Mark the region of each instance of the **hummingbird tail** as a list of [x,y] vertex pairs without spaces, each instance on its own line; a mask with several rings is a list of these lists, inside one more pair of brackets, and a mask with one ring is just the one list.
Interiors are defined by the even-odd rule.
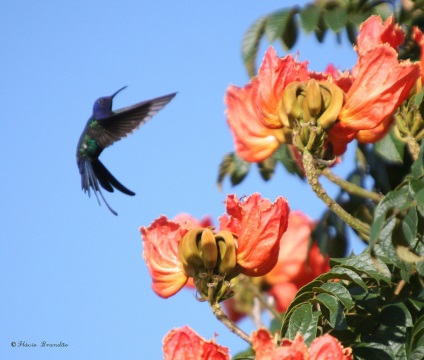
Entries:
[[115,188],[123,193],[132,196],[136,194],[128,189],[117,180],[107,169],[101,162],[99,159],[97,159],[92,161],[92,167],[95,175],[103,188],[109,192],[113,192]]
[[117,212],[113,210],[107,202],[103,195],[103,194],[99,185],[99,181],[97,177],[90,161],[85,159],[79,162],[79,167],[81,175],[82,184],[82,188],[84,192],[88,192],[89,198],[91,194],[90,187],[93,191],[100,206],[101,204],[99,198],[98,193],[107,207],[113,214],[117,216]]

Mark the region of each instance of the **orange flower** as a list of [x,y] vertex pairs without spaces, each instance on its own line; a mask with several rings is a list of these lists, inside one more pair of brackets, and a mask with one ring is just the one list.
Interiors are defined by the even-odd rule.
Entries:
[[339,343],[337,339],[328,334],[322,336],[315,339],[308,348],[304,342],[302,335],[298,333],[293,341],[287,339],[283,339],[280,346],[277,348],[275,342],[268,330],[264,329],[260,329],[257,331],[253,332],[251,337],[256,356],[255,360],[324,360],[328,359],[337,360],[349,360],[353,359],[351,348],[345,348]]
[[237,264],[242,268],[241,272],[249,276],[262,276],[271,270],[277,263],[281,237],[286,230],[288,222],[289,206],[287,201],[282,197],[277,198],[275,202],[271,203],[268,199],[263,199],[259,193],[255,193],[241,201],[234,195],[227,195],[226,204],[227,215],[220,216],[220,230],[228,230],[236,234],[238,238],[237,243]]
[[278,148],[279,144],[275,131],[264,126],[258,120],[256,99],[258,84],[258,79],[253,79],[251,83],[247,84],[244,88],[240,88],[231,84],[227,90],[225,100],[227,107],[227,120],[233,135],[237,154],[246,161],[253,162],[260,162],[267,158]]
[[[173,221],[178,223],[179,224],[183,227],[187,228],[187,230],[189,230],[193,228],[203,227],[204,228],[209,227],[214,225],[210,216],[206,216],[199,220],[192,216],[192,215],[185,213],[180,213],[173,218]],[[187,288],[191,288],[191,289],[195,288],[195,286],[194,281],[192,277],[190,277],[185,285]]]
[[346,96],[346,101],[339,115],[339,120],[329,132],[328,142],[333,144],[335,155],[340,155],[346,150],[347,144],[355,138],[359,131],[372,130],[372,141],[378,141],[386,134],[391,123],[391,116],[400,105],[407,97],[420,75],[420,64],[408,62],[410,61],[398,62],[397,53],[389,44],[382,44],[360,54],[357,66],[357,74],[349,91]]
[[230,360],[230,356],[227,348],[216,344],[214,339],[208,341],[201,337],[188,326],[184,326],[184,327],[172,330],[164,337],[163,342],[164,360],[184,360],[188,359],[193,360]]
[[422,31],[416,26],[414,26],[413,29],[413,34],[412,36],[413,38],[420,48],[420,61],[422,68],[421,79],[423,83],[424,81],[424,37]]
[[357,40],[357,45],[356,50],[361,53],[381,44],[387,43],[396,50],[403,43],[405,36],[401,26],[395,23],[393,16],[388,17],[383,24],[382,20],[379,16],[373,15],[361,24],[359,34]]
[[292,211],[289,216],[288,226],[287,230],[283,235],[280,241],[280,249],[278,261],[276,265],[269,273],[264,276],[264,280],[273,287],[268,292],[274,296],[277,301],[277,308],[279,312],[284,312],[293,299],[299,288],[305,285],[321,274],[330,270],[328,259],[322,255],[316,243],[313,243],[309,250],[311,233],[315,226],[315,222],[300,211]]
[[153,281],[152,286],[155,293],[164,298],[168,298],[176,293],[186,284],[188,277],[185,273],[178,254],[178,246],[181,239],[188,230],[183,228],[177,223],[166,218],[166,216],[162,216],[153,221],[149,227],[140,227],[140,231],[143,239],[143,249],[144,247],[143,258],[145,259],[148,269]]
[[352,350],[351,348],[344,348],[337,339],[332,336],[328,334],[326,334],[313,340],[309,348],[310,360],[323,360],[332,359],[336,360],[339,359],[344,360],[348,360],[353,359]]
[[305,81],[309,79],[307,68],[307,62],[299,63],[294,60],[292,56],[288,56],[281,58],[278,57],[274,49],[270,46],[266,53],[258,73],[258,79],[259,81],[257,93],[257,104],[259,115],[259,121],[268,128],[273,129],[278,129],[284,127],[278,115],[279,110],[282,99],[282,95],[287,85],[294,81]]

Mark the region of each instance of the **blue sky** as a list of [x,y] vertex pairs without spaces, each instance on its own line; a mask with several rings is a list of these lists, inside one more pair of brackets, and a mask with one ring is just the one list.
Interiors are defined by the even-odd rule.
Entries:
[[[229,1],[124,1],[87,1],[3,2],[0,6],[0,32],[2,36],[0,129],[3,134],[0,149],[2,156],[0,251],[1,294],[0,299],[0,358],[8,359],[162,359],[162,337],[171,329],[188,324],[207,340],[218,332],[218,342],[230,347],[232,355],[247,347],[215,319],[206,304],[196,302],[193,292],[185,290],[167,300],[159,299],[151,289],[151,281],[141,254],[142,245],[138,227],[149,224],[162,213],[172,217],[183,211],[198,217],[209,214],[216,220],[224,211],[223,202],[227,193],[247,195],[257,191],[272,200],[281,194],[288,199],[292,209],[299,209],[316,219],[325,209],[306,185],[279,168],[271,182],[263,183],[254,167],[242,185],[234,188],[226,181],[221,193],[216,186],[217,168],[224,154],[233,150],[232,138],[225,121],[223,97],[228,84],[244,85],[248,80],[240,55],[242,36],[250,24],[259,17],[281,7],[282,1],[233,0]],[[120,215],[116,217],[82,192],[75,158],[76,144],[97,97],[111,94],[124,85],[129,86],[115,98],[114,109],[178,90],[176,98],[150,122],[126,139],[105,150],[100,159],[122,183],[137,194],[134,198],[118,193],[105,193],[108,202]],[[314,36],[302,33],[296,47],[300,60],[309,60],[311,69],[322,71],[330,61],[342,70],[352,66],[357,58],[344,37],[344,46],[337,45],[333,33],[327,34],[325,46],[318,46]],[[39,347],[42,341],[68,344],[67,348],[53,349]],[[344,175],[352,161],[351,151],[336,172]],[[37,343],[37,348],[10,347],[11,342]],[[251,320],[245,320],[240,325],[247,333],[252,330]],[[284,6],[293,5],[299,1],[285,1]],[[262,55],[268,45],[264,42],[261,46]],[[277,46],[279,54],[284,55],[282,48]]]

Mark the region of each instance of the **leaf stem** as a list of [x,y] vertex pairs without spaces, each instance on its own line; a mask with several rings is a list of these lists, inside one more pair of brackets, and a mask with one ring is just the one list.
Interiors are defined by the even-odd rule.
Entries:
[[362,197],[362,198],[369,199],[377,203],[384,197],[381,194],[367,190],[340,177],[333,173],[328,167],[322,170],[318,170],[319,173],[323,175],[329,180],[350,194]]
[[210,304],[212,311],[218,320],[224,324],[229,330],[239,337],[244,340],[250,345],[251,345],[251,341],[249,335],[247,334],[242,330],[230,319],[228,317],[222,309],[219,303],[215,301],[215,303]]
[[327,194],[325,190],[322,186],[318,179],[318,174],[317,169],[314,162],[312,155],[306,148],[303,153],[303,158],[302,158],[306,176],[309,183],[312,189],[315,193],[326,205],[330,209],[351,227],[356,230],[366,238],[369,237],[370,231],[369,225],[364,223],[358,219],[355,218],[344,210],[338,203]]

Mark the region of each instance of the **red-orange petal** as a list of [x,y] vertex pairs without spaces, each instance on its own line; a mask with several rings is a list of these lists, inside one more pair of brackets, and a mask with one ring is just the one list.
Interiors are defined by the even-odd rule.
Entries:
[[355,137],[359,142],[366,143],[374,143],[382,139],[389,131],[391,126],[394,121],[394,117],[392,116],[388,116],[387,118],[382,121],[379,125],[374,128],[368,130],[364,130],[358,131],[358,132]]
[[214,339],[208,341],[200,336],[188,326],[184,326],[184,327],[172,330],[164,337],[163,342],[164,360],[230,360],[229,349],[217,344]]
[[287,85],[294,81],[306,81],[309,77],[307,70],[307,62],[299,63],[295,61],[291,55],[280,59],[271,45],[265,54],[264,58],[258,73],[258,78],[259,82],[257,96],[257,101],[259,113],[259,121],[266,127],[274,129],[278,129],[283,127],[278,115],[280,105],[283,93]]
[[251,333],[251,338],[252,342],[252,346],[255,352],[255,360],[270,360],[275,350],[275,345],[271,334],[266,328],[262,328],[258,330]]
[[184,327],[172,330],[165,336],[163,340],[163,344],[164,360],[202,360],[201,353],[202,355],[202,347],[205,340],[202,338],[188,326],[184,326]]
[[303,268],[308,256],[310,237],[315,224],[315,222],[300,211],[293,211],[289,214],[287,231],[282,236],[280,242],[280,247],[278,261],[276,265],[265,277],[266,282],[272,285],[292,281],[298,277],[300,272]]
[[220,222],[221,230],[226,229],[238,234],[237,262],[243,269],[243,273],[250,276],[262,276],[271,270],[275,265],[278,259],[279,244],[282,234],[286,231],[288,222],[289,206],[287,200],[282,197],[277,198],[275,202],[271,203],[268,199],[263,199],[259,193],[255,193],[241,201],[234,195],[228,195],[226,201],[227,216],[220,217]]
[[313,340],[309,348],[310,360],[325,360],[329,359],[340,360],[349,360],[353,359],[352,350],[351,348],[344,348],[337,339],[332,336],[328,334],[326,334]]
[[149,227],[140,227],[140,232],[142,236],[144,249],[143,256],[145,260],[150,274],[153,280],[152,287],[156,294],[164,298],[168,298],[178,292],[185,284],[188,278],[184,271],[178,255],[178,248],[179,242],[184,234],[184,231],[178,223],[168,220],[165,215],[155,219]]
[[360,56],[358,64],[358,73],[346,97],[346,102],[339,115],[340,122],[343,123],[343,127],[354,131],[367,130],[372,129],[381,124],[388,116],[392,115],[397,108],[407,97],[420,75],[420,64],[407,61],[399,63],[397,57],[396,51],[386,44],[377,46],[372,49],[365,52]]
[[381,17],[374,15],[361,24],[359,34],[357,40],[357,49],[359,54],[370,49],[380,44],[388,43],[392,47],[396,49],[404,42],[405,35],[400,25],[396,24],[393,16],[388,17],[383,24]]
[[308,349],[305,343],[304,343],[302,335],[298,333],[293,341],[287,340],[288,339],[283,339],[281,346],[276,350],[271,360],[309,360]]
[[236,152],[243,159],[250,162],[259,162],[264,160],[270,156],[279,146],[279,142],[273,132],[274,130],[268,128],[261,124],[258,119],[256,98],[258,83],[258,79],[254,79],[248,84],[242,88],[232,85],[229,86],[227,90],[225,100],[227,107],[227,120],[234,138]]

